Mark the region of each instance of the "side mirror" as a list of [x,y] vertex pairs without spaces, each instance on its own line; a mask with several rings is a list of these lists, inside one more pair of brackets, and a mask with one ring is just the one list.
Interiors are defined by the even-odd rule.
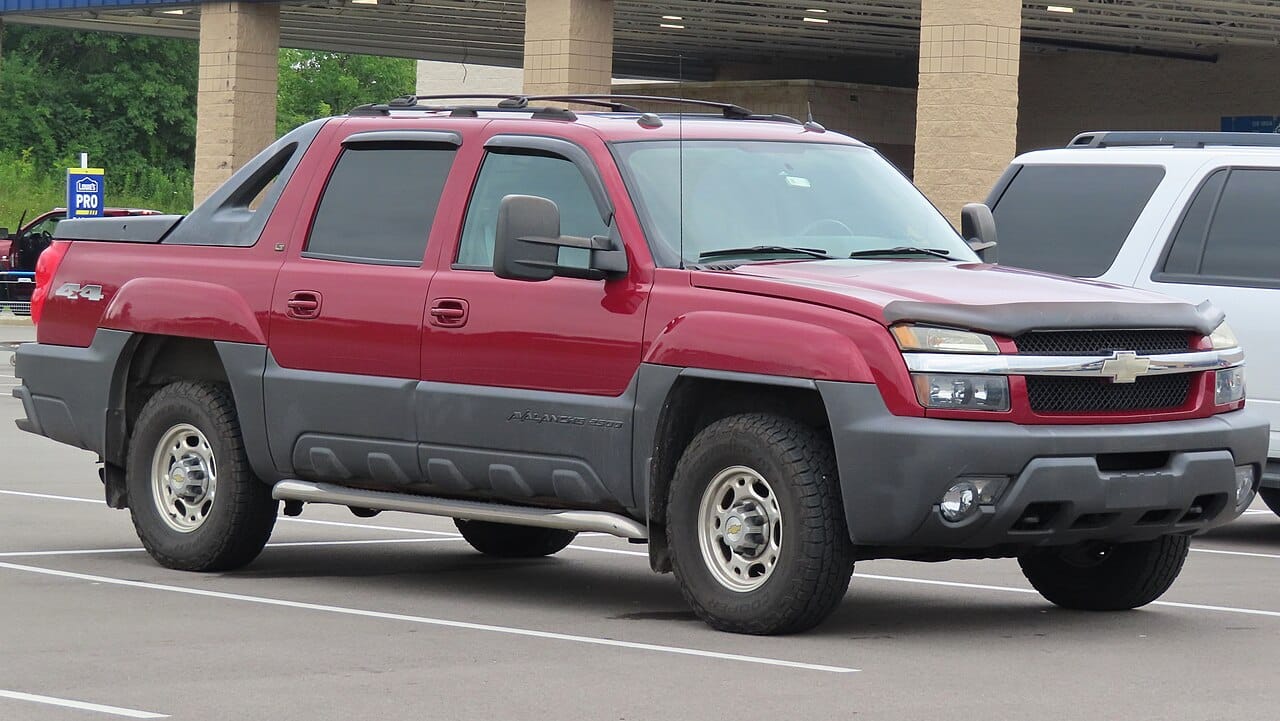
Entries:
[[969,203],[962,208],[961,225],[961,232],[962,236],[973,250],[978,254],[980,260],[985,263],[996,263],[997,234],[995,222],[992,212],[989,207],[981,203]]
[[[557,275],[598,280],[627,271],[626,255],[618,239],[605,236],[586,238],[560,235],[560,213],[555,203],[547,198],[521,195],[507,195],[501,202],[498,213],[493,268],[495,275],[505,279],[532,281],[546,281]],[[588,250],[590,259],[587,267],[567,266],[559,264],[560,248],[572,248]]]

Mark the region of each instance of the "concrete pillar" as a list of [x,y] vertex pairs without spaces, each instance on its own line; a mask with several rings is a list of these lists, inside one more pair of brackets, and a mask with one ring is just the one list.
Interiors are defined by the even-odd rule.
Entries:
[[528,94],[604,94],[610,92],[612,71],[614,5],[613,0],[529,0],[525,3],[524,92]]
[[279,37],[279,4],[274,2],[244,2],[209,2],[201,5],[199,82],[198,86],[194,198],[197,205],[239,168],[275,139]]
[[1021,0],[922,0],[922,11],[914,176],[915,182],[958,227],[961,207],[967,202],[981,201],[1015,154],[1017,130]]

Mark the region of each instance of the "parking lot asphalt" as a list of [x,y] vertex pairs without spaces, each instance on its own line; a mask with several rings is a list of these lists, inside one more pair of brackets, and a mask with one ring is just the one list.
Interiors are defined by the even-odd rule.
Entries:
[[[650,574],[643,548],[608,536],[584,535],[557,557],[532,561],[488,560],[460,541],[449,520],[393,513],[360,520],[341,508],[310,506],[299,519],[280,518],[270,545],[253,565],[231,574],[192,574],[163,569],[142,552],[127,513],[105,508],[92,455],[16,430],[12,421],[21,415],[7,354],[0,349],[0,720],[117,718],[324,720],[373,719],[669,720],[676,719],[1271,719],[1280,700],[1269,670],[1280,664],[1280,520],[1258,503],[1240,521],[1196,540],[1182,577],[1159,604],[1129,613],[1096,614],[1058,610],[1033,593],[1012,560],[935,563],[861,562],[842,607],[823,625],[807,634],[773,639],[714,633],[689,613],[672,577]],[[27,339],[28,329],[1,328],[0,341]]]

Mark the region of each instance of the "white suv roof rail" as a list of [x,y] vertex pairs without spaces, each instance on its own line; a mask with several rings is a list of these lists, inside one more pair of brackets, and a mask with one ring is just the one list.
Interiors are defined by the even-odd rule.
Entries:
[[1280,133],[1209,132],[1111,131],[1096,131],[1079,134],[1068,144],[1067,148],[1088,148],[1166,146],[1177,148],[1200,148],[1215,146],[1280,147]]

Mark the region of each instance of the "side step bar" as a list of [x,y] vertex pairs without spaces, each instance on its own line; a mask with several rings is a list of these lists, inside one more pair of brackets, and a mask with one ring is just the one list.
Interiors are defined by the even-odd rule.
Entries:
[[585,532],[602,532],[628,539],[647,539],[648,533],[645,525],[621,515],[598,511],[546,509],[349,488],[325,483],[317,483],[285,479],[275,484],[272,493],[274,499],[343,505],[350,507],[407,512],[450,517],[459,519],[502,523]]

